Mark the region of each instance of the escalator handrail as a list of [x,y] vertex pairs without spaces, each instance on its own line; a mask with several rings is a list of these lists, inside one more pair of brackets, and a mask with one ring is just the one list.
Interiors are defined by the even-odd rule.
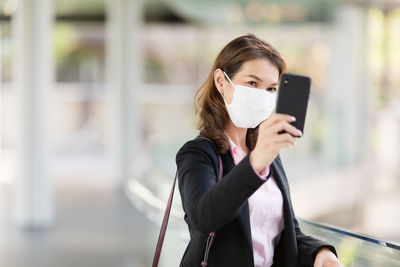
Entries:
[[322,228],[339,233],[345,235],[354,237],[365,241],[374,243],[383,246],[398,250],[400,250],[400,244],[396,242],[393,241],[381,240],[374,237],[368,236],[364,234],[356,233],[350,231],[343,228],[338,227],[327,224],[319,223],[299,218],[299,220],[310,225]]

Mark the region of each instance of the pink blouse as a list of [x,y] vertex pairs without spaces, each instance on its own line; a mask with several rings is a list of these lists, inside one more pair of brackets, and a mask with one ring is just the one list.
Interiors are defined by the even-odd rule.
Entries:
[[[283,200],[281,192],[272,176],[248,199],[253,249],[254,261],[255,267],[270,267],[273,263],[274,250],[279,241],[281,232],[284,228],[283,213]],[[237,146],[228,136],[230,143],[230,151],[235,164],[236,166],[247,154]],[[262,179],[266,179],[270,170],[268,166],[266,169],[256,174]]]

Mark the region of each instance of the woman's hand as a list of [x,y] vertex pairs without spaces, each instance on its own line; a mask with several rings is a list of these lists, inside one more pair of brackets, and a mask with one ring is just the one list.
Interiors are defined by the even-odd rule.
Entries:
[[[303,134],[292,125],[289,123],[295,121],[295,118],[292,116],[284,114],[273,114],[259,125],[259,129],[257,142],[255,147],[250,156],[250,162],[255,171],[259,172],[271,164],[279,153],[281,149],[287,148],[291,147],[295,145],[295,138],[292,136],[300,136]],[[283,130],[287,132],[283,134],[278,134],[278,133]]]
[[344,267],[343,265],[338,259],[335,255],[335,254],[330,251],[329,249],[325,248],[323,248],[317,253],[314,264],[314,267]]

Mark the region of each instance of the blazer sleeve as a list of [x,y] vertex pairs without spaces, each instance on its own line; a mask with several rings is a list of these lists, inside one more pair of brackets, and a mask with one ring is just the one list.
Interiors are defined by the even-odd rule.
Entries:
[[198,232],[199,231],[205,233],[216,231],[236,217],[238,212],[248,199],[265,181],[259,178],[252,168],[250,164],[248,155],[217,183],[217,172],[214,167],[218,161],[218,157],[211,143],[195,139],[188,142],[178,151],[176,158],[179,188],[183,207],[186,214]]

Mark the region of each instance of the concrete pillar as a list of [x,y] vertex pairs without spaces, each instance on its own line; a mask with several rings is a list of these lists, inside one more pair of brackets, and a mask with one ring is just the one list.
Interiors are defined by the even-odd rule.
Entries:
[[141,1],[123,0],[107,0],[107,14],[106,73],[106,80],[107,98],[109,109],[109,121],[111,153],[114,162],[115,174],[114,181],[117,186],[121,185],[129,177],[129,167],[134,153],[138,153],[140,145],[140,120],[139,97],[140,90],[139,85],[141,81],[141,61],[140,33],[142,21],[142,5]]
[[342,166],[359,162],[366,151],[366,142],[367,132],[369,125],[368,112],[370,89],[370,84],[367,66],[366,57],[367,42],[368,38],[366,32],[366,8],[347,4],[343,4],[337,8],[335,21],[333,26],[332,43],[332,56],[324,107],[326,111],[326,138],[324,141],[324,157],[329,165]]
[[14,48],[14,71],[13,76],[16,95],[17,121],[17,134],[16,141],[17,159],[16,178],[14,186],[15,190],[14,209],[15,220],[18,225],[25,228],[41,228],[50,226],[53,220],[53,202],[51,185],[48,173],[48,109],[48,101],[53,80],[52,45],[53,0],[18,0],[15,14],[12,19],[12,24]]

